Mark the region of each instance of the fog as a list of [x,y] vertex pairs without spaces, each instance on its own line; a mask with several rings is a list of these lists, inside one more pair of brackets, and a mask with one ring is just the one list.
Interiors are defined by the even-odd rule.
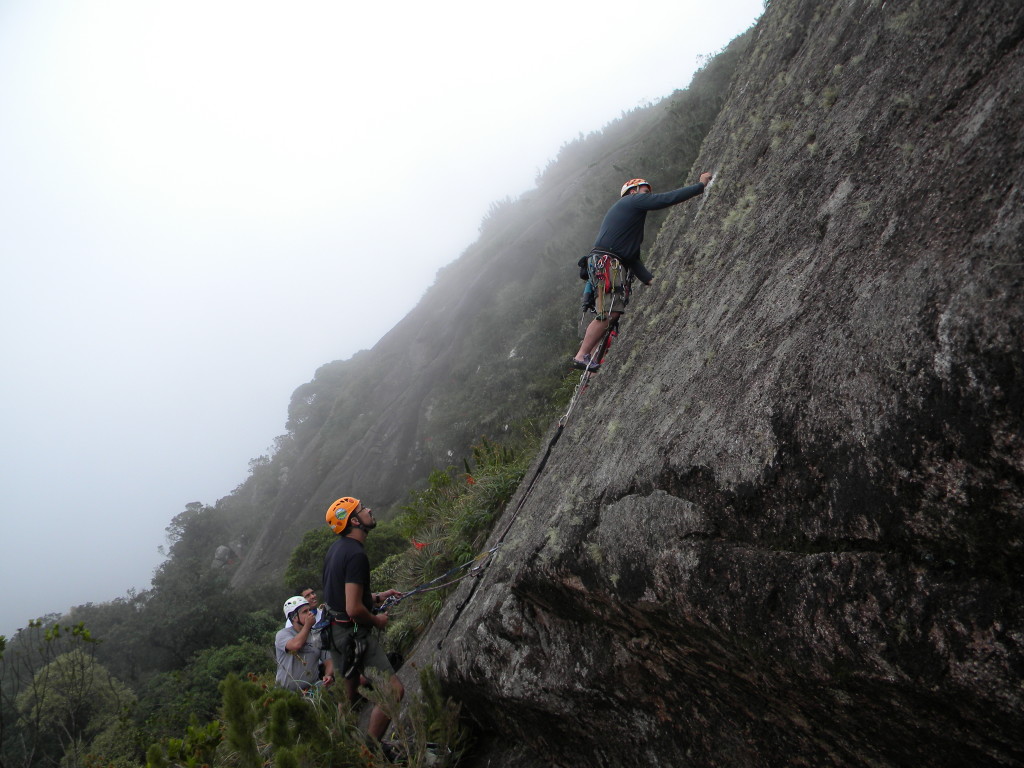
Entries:
[[[7,1],[0,5],[0,408],[2,412],[0,579],[0,633],[9,634],[32,617],[148,587],[169,520],[193,500],[212,504],[246,479],[249,460],[267,452],[284,427],[290,394],[323,364],[370,347],[417,303],[437,271],[471,243],[492,201],[526,192],[562,144],[687,84],[696,68],[757,19],[762,1],[525,2],[503,7],[450,0],[434,3],[141,2],[137,0]],[[693,180],[653,178],[663,189]]]

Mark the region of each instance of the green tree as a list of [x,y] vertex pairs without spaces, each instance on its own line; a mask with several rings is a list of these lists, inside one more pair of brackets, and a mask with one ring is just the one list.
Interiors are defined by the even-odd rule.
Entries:
[[17,709],[26,722],[34,723],[41,737],[58,742],[64,751],[64,764],[81,765],[86,743],[122,716],[135,701],[133,693],[81,647],[61,655],[43,667],[35,674],[32,685],[25,688],[16,698]]
[[30,697],[38,701],[44,700],[50,692],[47,682],[48,676],[40,673],[60,656],[74,649],[82,649],[90,654],[96,649],[96,642],[82,624],[60,625],[56,615],[46,617],[29,621],[27,627],[18,631],[10,640],[0,636],[0,766],[7,768],[18,766],[30,766],[45,761],[58,762],[62,754],[61,743],[44,734],[42,726],[43,707],[23,714],[18,705],[19,699]]
[[[146,712],[146,728],[151,738],[167,737],[183,731],[195,717],[202,721],[215,717],[221,698],[218,686],[225,677],[232,673],[243,677],[249,674],[273,674],[275,667],[272,638],[274,629],[259,641],[248,640],[234,645],[206,649],[197,653],[184,669],[160,674],[152,678],[140,693],[140,708]],[[280,624],[273,620],[273,627],[279,628]]]
[[297,594],[303,589],[310,587],[318,590],[322,588],[322,574],[324,557],[337,536],[324,524],[307,531],[291,554],[284,575],[284,583],[289,592]]
[[239,640],[239,629],[252,607],[252,596],[230,588],[230,574],[213,566],[213,555],[219,543],[229,539],[231,528],[216,508],[193,503],[173,519],[167,530],[170,557],[158,568],[140,611],[141,621],[140,635],[147,648],[151,672],[179,669],[187,665],[194,654],[206,648],[232,644]]

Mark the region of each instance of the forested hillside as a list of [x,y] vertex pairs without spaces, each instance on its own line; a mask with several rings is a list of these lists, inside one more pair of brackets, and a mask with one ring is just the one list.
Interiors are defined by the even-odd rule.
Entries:
[[[493,203],[476,242],[437,275],[417,307],[371,350],[323,366],[291,397],[285,434],[276,439],[273,454],[254,458],[247,476],[231,494],[213,504],[191,503],[167,526],[167,556],[148,589],[106,603],[77,606],[65,616],[47,616],[0,645],[0,766],[137,765],[154,742],[162,745],[152,766],[188,745],[207,762],[222,737],[218,724],[209,732],[200,726],[219,712],[227,674],[256,675],[264,684],[275,665],[270,652],[283,598],[316,580],[325,540],[324,508],[340,494],[357,495],[398,516],[369,540],[373,563],[399,552],[409,561],[391,559],[387,577],[413,582],[474,554],[567,391],[568,359],[576,347],[580,288],[575,263],[590,247],[601,218],[625,177],[646,175],[660,190],[686,184],[696,154],[728,91],[732,74],[750,35],[739,38],[698,72],[691,84],[653,105],[632,111],[599,132],[569,140],[526,195]],[[441,605],[434,599],[397,621],[389,643],[407,652]],[[420,556],[408,546],[413,534],[430,545]],[[472,472],[472,485],[465,485],[450,464]],[[647,236],[652,240],[663,215],[650,217]],[[398,509],[415,489],[426,489],[404,510]]]

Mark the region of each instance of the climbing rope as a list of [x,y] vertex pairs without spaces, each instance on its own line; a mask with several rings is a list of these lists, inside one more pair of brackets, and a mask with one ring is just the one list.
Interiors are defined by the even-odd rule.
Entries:
[[[579,381],[576,385],[568,407],[565,413],[558,421],[559,428],[564,427],[581,396],[588,386],[590,378],[598,372],[588,369],[582,373]],[[603,364],[612,339],[618,336],[618,318],[609,322],[609,326],[598,348],[597,364]]]
[[[480,555],[467,565],[480,560],[480,564],[456,581],[471,575],[482,576],[487,558],[501,546],[531,494],[535,484],[544,469],[554,447],[559,440],[573,410],[588,386],[590,379],[596,372],[587,368],[582,374],[574,389],[572,397],[564,415],[559,419],[557,429],[548,444],[541,460],[505,527],[502,531],[493,547]],[[610,322],[598,348],[597,362],[602,365],[613,338],[618,336],[618,318],[614,318]],[[465,599],[458,606],[444,635],[436,644],[439,649],[463,611],[474,595],[479,580],[473,585]],[[625,280],[621,283],[622,291],[613,293],[609,309],[609,314],[614,310],[616,298],[621,297],[624,306],[629,297],[631,276],[627,275]],[[616,260],[612,260],[621,278],[622,272],[621,264]]]
[[[379,610],[385,610],[414,595],[446,588],[470,576],[482,576],[489,557],[499,549],[530,496],[537,481],[544,469],[554,447],[560,438],[572,412],[586,390],[595,371],[588,368],[582,372],[566,411],[559,420],[555,431],[527,486],[506,525],[491,548],[479,554],[469,561],[453,568],[432,580],[418,586],[399,596],[391,596],[382,603]],[[595,295],[595,311],[599,319],[611,318],[599,345],[596,357],[598,364],[602,364],[614,338],[618,335],[618,317],[611,317],[616,310],[616,300],[621,301],[623,309],[627,303],[631,292],[632,275],[623,269],[621,262],[607,254],[591,254],[588,264]],[[441,646],[464,609],[475,593],[477,581],[457,609],[437,647]],[[611,297],[607,313],[604,312],[604,297],[607,293]],[[455,578],[450,578],[463,570],[467,571]]]
[[465,574],[441,584],[437,584],[464,569],[470,568],[475,563],[481,562],[498,548],[494,547],[489,550],[484,551],[465,563],[450,569],[445,573],[398,596],[391,596],[384,600],[378,610],[383,611],[414,595],[441,589],[456,583],[470,575],[478,568],[472,568]]

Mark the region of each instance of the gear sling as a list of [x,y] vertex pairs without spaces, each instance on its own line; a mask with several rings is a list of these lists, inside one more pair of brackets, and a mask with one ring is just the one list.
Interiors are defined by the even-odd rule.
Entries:
[[[362,662],[368,646],[368,641],[372,628],[360,626],[350,619],[342,619],[343,614],[337,612],[325,605],[328,622],[321,630],[321,646],[326,650],[336,652],[343,661],[341,676],[346,679],[352,679],[357,676],[362,668]],[[344,627],[344,630],[339,630],[340,638],[336,640],[335,627]]]
[[[631,291],[631,277],[618,258],[612,253],[595,249],[580,261],[580,276],[587,280],[583,295],[583,309],[595,312],[598,320],[606,320],[612,312],[625,310]],[[605,306],[605,297],[609,297],[607,310]]]

